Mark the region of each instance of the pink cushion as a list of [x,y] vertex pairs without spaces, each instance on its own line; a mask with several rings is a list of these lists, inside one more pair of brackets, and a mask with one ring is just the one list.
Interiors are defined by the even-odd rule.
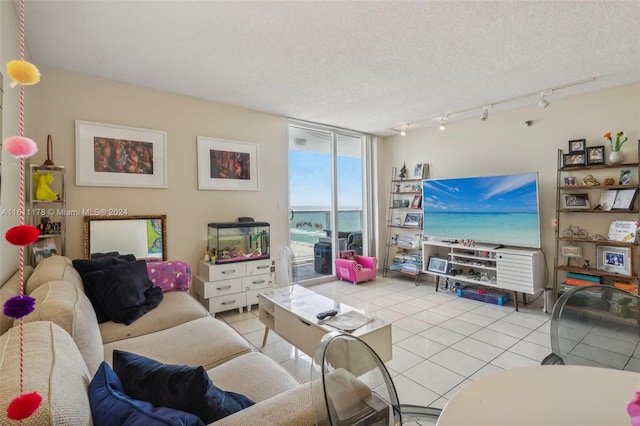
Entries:
[[189,291],[191,283],[191,270],[187,263],[179,261],[162,261],[158,262],[150,261],[147,265],[148,276],[155,286],[160,287],[163,292],[176,291]]

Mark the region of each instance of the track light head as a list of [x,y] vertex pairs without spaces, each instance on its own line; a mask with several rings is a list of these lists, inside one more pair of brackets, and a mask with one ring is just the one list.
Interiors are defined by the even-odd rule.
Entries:
[[545,90],[540,93],[540,98],[538,102],[538,106],[542,107],[540,108],[545,108],[549,106],[550,102],[546,99],[546,97],[551,95],[552,94],[552,90]]
[[447,115],[440,118],[439,127],[440,130],[446,130],[446,126],[448,117],[448,115]]
[[400,134],[401,136],[405,136],[406,134],[406,130],[405,132],[404,128],[400,130]]
[[400,135],[402,136],[406,136],[406,131],[410,124],[408,123],[403,125],[400,128]]
[[484,105],[483,108],[481,116],[481,120],[484,121],[486,121],[488,117],[489,111],[489,109],[493,106],[491,105]]

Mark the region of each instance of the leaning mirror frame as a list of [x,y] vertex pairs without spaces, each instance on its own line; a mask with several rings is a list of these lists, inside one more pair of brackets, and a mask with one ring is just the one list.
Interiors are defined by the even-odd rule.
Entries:
[[[131,220],[160,220],[161,225],[160,229],[161,233],[162,251],[162,260],[165,261],[168,259],[167,252],[166,225],[166,215],[145,215],[117,216],[84,216],[83,226],[84,232],[83,257],[89,260],[91,253],[91,223],[97,221],[108,221]],[[120,251],[117,246],[105,251]],[[121,254],[130,254],[122,252]]]

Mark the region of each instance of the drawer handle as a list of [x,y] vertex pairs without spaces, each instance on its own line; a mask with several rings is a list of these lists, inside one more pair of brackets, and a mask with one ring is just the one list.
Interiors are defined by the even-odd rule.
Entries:
[[236,270],[229,270],[225,271],[222,271],[222,274],[231,274],[236,272]]
[[236,303],[236,300],[231,300],[233,301],[223,302],[222,301],[221,305],[231,305]]
[[298,320],[307,326],[311,326],[311,324],[301,319]]
[[231,288],[231,285],[227,285],[229,286],[219,287],[215,288],[220,291],[225,290],[227,290]]
[[255,269],[267,269],[271,267],[268,265],[264,266],[259,266]]
[[264,280],[254,281],[253,280],[252,284],[261,284],[266,282],[266,280],[262,279]]

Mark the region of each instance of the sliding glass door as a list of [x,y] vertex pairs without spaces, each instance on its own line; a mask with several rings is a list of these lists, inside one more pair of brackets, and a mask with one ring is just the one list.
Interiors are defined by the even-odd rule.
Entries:
[[366,217],[365,198],[363,188],[364,170],[365,135],[340,129],[291,121],[289,127],[289,208],[290,246],[293,253],[291,269],[291,282],[298,282],[323,279],[334,275],[334,260],[341,250],[353,249],[360,253],[366,252]]

